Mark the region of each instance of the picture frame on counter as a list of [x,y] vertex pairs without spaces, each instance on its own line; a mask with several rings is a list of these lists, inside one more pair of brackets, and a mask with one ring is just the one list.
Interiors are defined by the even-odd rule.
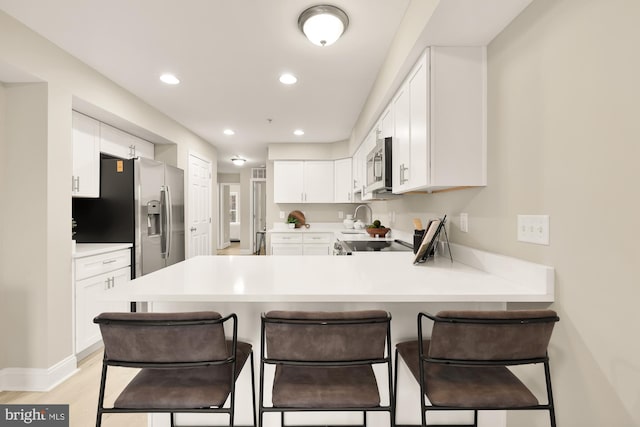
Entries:
[[440,235],[443,231],[444,234],[451,262],[453,262],[445,226],[446,220],[446,214],[442,218],[430,220],[414,259],[413,264],[425,263],[429,258],[434,256],[437,243],[440,239]]

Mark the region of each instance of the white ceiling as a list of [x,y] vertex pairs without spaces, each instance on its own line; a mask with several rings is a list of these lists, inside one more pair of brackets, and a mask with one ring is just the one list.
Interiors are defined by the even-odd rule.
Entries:
[[[348,139],[410,0],[339,0],[330,2],[344,10],[350,18],[349,28],[340,40],[331,46],[322,48],[312,44],[298,31],[297,18],[302,11],[318,2],[306,0],[58,0],[0,0],[1,9],[211,143],[219,150],[219,172],[238,172],[228,159],[236,154],[248,159],[247,167],[263,165],[266,160],[267,144],[274,142],[334,142]],[[173,72],[183,82],[177,86],[166,86],[157,79],[163,72]],[[283,86],[277,79],[282,72],[291,72],[300,79],[295,86]],[[222,134],[224,128],[233,128],[237,133],[230,137]],[[301,137],[293,136],[293,130],[303,128],[306,134]]]

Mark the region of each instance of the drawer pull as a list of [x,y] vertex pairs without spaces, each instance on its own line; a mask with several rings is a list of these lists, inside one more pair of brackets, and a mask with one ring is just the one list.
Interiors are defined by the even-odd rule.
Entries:
[[104,260],[103,263],[104,264],[108,264],[113,263],[117,261],[117,259],[112,259],[108,260]]

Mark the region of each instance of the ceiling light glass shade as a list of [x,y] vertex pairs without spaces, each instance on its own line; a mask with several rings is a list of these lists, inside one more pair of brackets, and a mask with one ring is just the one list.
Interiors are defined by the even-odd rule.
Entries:
[[319,46],[328,46],[332,44],[346,31],[349,21],[348,17],[345,12],[335,6],[327,5],[317,5],[303,11],[298,20],[298,25],[300,29],[311,42]]
[[232,129],[226,129],[222,132],[226,135],[230,135],[229,136],[236,134],[235,133]]
[[298,136],[300,136],[304,135],[304,131],[300,129],[298,129],[293,132],[293,133]]
[[239,157],[235,157],[231,159],[232,163],[237,166],[242,166],[247,161],[244,159]]
[[295,84],[297,82],[297,78],[291,74],[282,74],[279,79],[280,82],[287,85]]
[[168,84],[172,85],[176,85],[180,83],[180,81],[176,76],[172,74],[167,73],[160,76],[160,80],[165,83]]

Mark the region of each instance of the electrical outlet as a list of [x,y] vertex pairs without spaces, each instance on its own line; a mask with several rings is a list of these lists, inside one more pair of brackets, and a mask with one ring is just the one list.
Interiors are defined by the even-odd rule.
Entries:
[[467,233],[468,231],[468,214],[466,213],[460,213],[460,230],[463,232]]
[[339,219],[343,219],[344,217],[344,212],[342,211],[338,211],[338,217]]
[[283,211],[279,211],[279,215],[280,219],[284,219],[285,217],[285,212]]
[[549,223],[549,215],[517,215],[517,239],[518,241],[544,245],[549,245],[550,240]]

